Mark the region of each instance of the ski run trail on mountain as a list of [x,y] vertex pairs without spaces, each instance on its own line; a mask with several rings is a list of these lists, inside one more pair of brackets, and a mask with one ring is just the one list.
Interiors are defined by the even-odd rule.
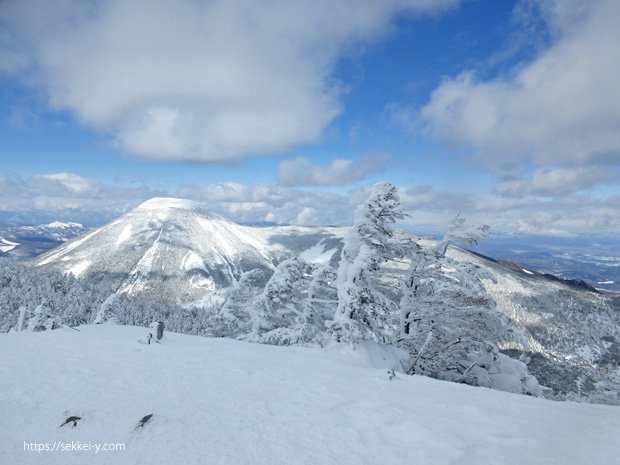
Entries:
[[[598,465],[620,463],[620,411],[619,407],[551,401],[400,374],[391,379],[388,370],[394,362],[393,354],[377,346],[311,348],[259,345],[227,339],[213,339],[168,333],[161,344],[144,344],[145,328],[105,325],[36,333],[0,334],[0,464],[158,464],[339,465],[387,464]],[[25,443],[49,444],[123,444],[124,451],[28,451]],[[82,418],[74,425],[60,427],[71,415]],[[140,420],[152,413],[152,417],[140,427]]]

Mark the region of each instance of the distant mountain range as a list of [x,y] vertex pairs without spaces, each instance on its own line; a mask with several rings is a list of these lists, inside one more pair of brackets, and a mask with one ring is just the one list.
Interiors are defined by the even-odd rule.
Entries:
[[528,270],[551,274],[560,278],[571,279],[582,279],[600,291],[620,295],[620,239],[607,237],[603,238],[594,236],[586,238],[543,238],[531,236],[524,237],[516,236],[490,237],[477,246],[475,250],[483,254],[515,263]]
[[27,225],[11,223],[0,223],[0,255],[10,256],[20,258],[31,258],[41,254],[63,243],[80,235],[85,232],[87,228],[81,224],[73,222],[62,222],[56,221],[48,224],[32,225]]

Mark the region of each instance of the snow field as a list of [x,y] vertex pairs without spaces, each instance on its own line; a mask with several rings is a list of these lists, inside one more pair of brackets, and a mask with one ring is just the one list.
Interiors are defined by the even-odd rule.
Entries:
[[[390,381],[386,370],[392,363],[390,352],[371,345],[354,349],[334,345],[325,349],[260,345],[226,339],[211,339],[168,333],[162,344],[147,345],[136,342],[146,334],[146,328],[100,325],[38,333],[0,334],[0,463],[13,464],[220,464],[309,464],[377,464],[466,464],[613,465],[620,456],[620,408],[545,400],[399,374]],[[24,442],[77,441],[99,443],[125,443],[125,452],[24,452]],[[58,426],[71,414],[82,417],[76,428]],[[154,418],[142,428],[134,430],[141,417],[152,413]]]

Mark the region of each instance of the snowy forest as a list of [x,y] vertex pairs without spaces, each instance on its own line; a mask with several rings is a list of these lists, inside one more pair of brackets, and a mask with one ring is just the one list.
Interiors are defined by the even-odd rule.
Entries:
[[[518,340],[509,316],[498,310],[497,302],[483,284],[493,282],[494,276],[484,267],[452,258],[447,253],[451,245],[473,245],[487,236],[489,228],[484,225],[470,225],[460,216],[455,217],[442,239],[431,243],[415,240],[413,236],[395,229],[394,224],[404,218],[396,188],[387,182],[374,185],[368,199],[357,207],[353,226],[346,232],[337,266],[308,263],[299,257],[283,258],[269,277],[260,269],[247,270],[223,292],[222,300],[199,304],[171,305],[133,297],[106,287],[98,274],[79,277],[51,270],[44,270],[14,261],[4,260],[0,267],[0,332],[39,331],[90,324],[117,324],[149,327],[153,322],[163,322],[167,331],[211,337],[233,338],[261,344],[326,346],[330,344],[346,344],[356,347],[388,347],[400,361],[399,372],[534,396],[557,398],[576,398],[565,395],[568,390],[543,388],[527,365],[532,361],[525,351],[513,350],[507,342]],[[605,356],[583,370],[586,375],[568,382],[579,387],[599,382],[596,402],[616,403],[616,391],[600,385],[602,369],[611,372],[617,369],[619,351],[614,340],[618,327],[610,308],[600,308],[593,319],[583,322],[584,340],[595,330]],[[403,268],[397,280],[386,280],[386,263],[399,262]],[[554,384],[545,378],[544,385]]]

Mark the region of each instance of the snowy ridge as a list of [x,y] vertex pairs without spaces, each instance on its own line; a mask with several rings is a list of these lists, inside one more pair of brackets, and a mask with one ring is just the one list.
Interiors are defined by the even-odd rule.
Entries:
[[56,221],[45,225],[42,225],[43,227],[52,228],[66,229],[71,228],[84,228],[83,224],[72,222],[65,223],[65,222]]
[[[617,342],[610,342],[620,340],[620,319],[605,296],[538,275],[532,275],[508,269],[501,265],[458,248],[452,248],[448,253],[458,260],[467,261],[486,268],[495,279],[484,280],[484,285],[495,301],[498,307],[507,318],[505,325],[510,331],[501,348],[514,357],[524,357],[529,360],[528,367],[541,384],[558,391],[578,393],[591,401],[597,401],[618,403],[618,390],[620,386],[620,371],[617,367]],[[616,369],[608,368],[599,369],[599,364],[603,366],[611,360],[616,360]]]
[[120,288],[118,292],[127,294],[131,296],[135,295],[139,291],[144,289],[147,285],[148,277],[158,252],[159,244],[161,237],[162,231],[160,230],[159,234],[155,240],[131,271],[128,277]]
[[42,266],[55,261],[62,258],[76,248],[87,241],[100,232],[99,229],[71,242],[65,246],[55,250],[47,254],[40,260],[38,260],[37,266]]
[[[620,416],[616,407],[554,402],[433,380],[425,377],[396,375],[392,380],[386,370],[390,355],[368,346],[354,351],[343,346],[323,349],[259,345],[226,339],[211,339],[168,333],[162,344],[144,345],[136,341],[146,333],[144,328],[97,325],[72,330],[0,335],[0,365],[12,376],[3,378],[4,395],[0,397],[0,447],[3,463],[78,464],[135,464],[166,465],[177,462],[186,465],[280,464],[295,465],[339,464],[343,465],[414,464],[521,465],[612,465],[620,455]],[[124,444],[124,451],[31,452],[24,449],[24,442],[83,442]],[[58,427],[70,416],[80,416],[76,426]],[[149,413],[154,415],[142,428],[136,428],[140,419]]]
[[49,250],[53,247],[77,236],[83,233],[86,229],[82,224],[70,222],[67,223],[56,221],[54,222],[35,226],[31,225],[21,225],[9,223],[0,224],[0,252],[5,253],[10,256],[18,258],[23,258],[35,256]]
[[12,250],[16,247],[20,245],[19,243],[11,241],[2,237],[0,237],[0,252],[4,252],[4,253],[8,252]]

